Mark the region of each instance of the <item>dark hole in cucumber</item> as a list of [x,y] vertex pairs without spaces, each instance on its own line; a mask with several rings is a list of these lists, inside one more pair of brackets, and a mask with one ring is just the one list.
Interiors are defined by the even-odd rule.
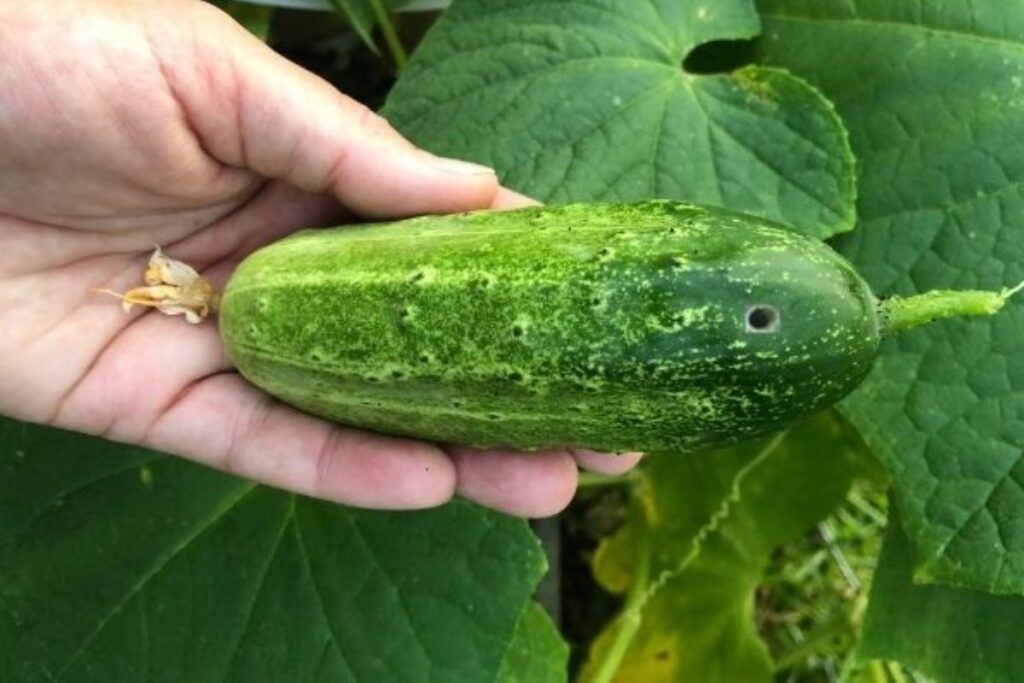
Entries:
[[764,304],[760,304],[751,307],[747,310],[745,318],[746,324],[746,331],[754,333],[770,333],[778,331],[780,322],[780,316],[778,310],[773,306]]

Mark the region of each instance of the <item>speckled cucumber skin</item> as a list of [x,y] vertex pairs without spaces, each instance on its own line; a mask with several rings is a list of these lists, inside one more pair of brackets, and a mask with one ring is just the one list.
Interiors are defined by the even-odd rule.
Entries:
[[[531,449],[565,444],[608,451],[676,451],[723,445],[772,432],[833,404],[860,382],[874,360],[880,342],[875,298],[853,267],[826,246],[759,218],[676,202],[653,201],[630,204],[582,204],[420,218],[392,223],[303,232],[253,253],[240,265],[224,292],[219,325],[232,363],[257,387],[312,414],[379,432],[461,444]],[[769,306],[777,313],[777,331],[759,333],[748,328],[750,308]]]

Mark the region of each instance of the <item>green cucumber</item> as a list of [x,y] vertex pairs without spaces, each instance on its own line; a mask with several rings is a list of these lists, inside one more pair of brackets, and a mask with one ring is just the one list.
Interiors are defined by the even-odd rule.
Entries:
[[[418,218],[391,223],[305,231],[253,253],[240,265],[224,292],[220,315],[221,333],[233,364],[254,385],[309,413],[378,432],[485,447],[503,446],[527,449],[566,445],[609,451],[675,451],[722,445],[773,432],[829,406],[856,387],[871,367],[885,326],[906,327],[924,322],[914,296],[881,306],[854,267],[825,245],[760,218],[676,202],[654,201],[631,204],[584,204]],[[991,313],[1009,294],[959,293],[924,315],[929,319],[949,313]]]

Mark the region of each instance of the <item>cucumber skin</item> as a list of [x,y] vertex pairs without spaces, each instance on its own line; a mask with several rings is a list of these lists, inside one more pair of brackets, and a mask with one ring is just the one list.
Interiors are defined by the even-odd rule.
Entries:
[[[231,362],[255,386],[311,414],[379,432],[482,447],[539,448],[573,445],[603,451],[675,451],[720,446],[770,433],[832,405],[861,382],[876,356],[880,339],[875,297],[853,267],[825,245],[760,218],[665,200],[628,204],[582,204],[418,218],[393,223],[304,231],[253,253],[238,268],[223,294],[220,328]],[[779,311],[778,333],[751,333],[745,324],[748,308],[767,303]]]

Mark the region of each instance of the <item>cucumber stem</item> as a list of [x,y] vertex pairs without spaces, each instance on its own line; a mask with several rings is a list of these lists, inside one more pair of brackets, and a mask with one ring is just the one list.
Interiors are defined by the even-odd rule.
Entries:
[[1024,280],[1016,286],[997,292],[981,290],[935,290],[908,297],[895,296],[879,302],[879,310],[882,335],[889,335],[926,324],[938,319],[959,316],[986,316],[996,314],[1012,296],[1024,289]]

